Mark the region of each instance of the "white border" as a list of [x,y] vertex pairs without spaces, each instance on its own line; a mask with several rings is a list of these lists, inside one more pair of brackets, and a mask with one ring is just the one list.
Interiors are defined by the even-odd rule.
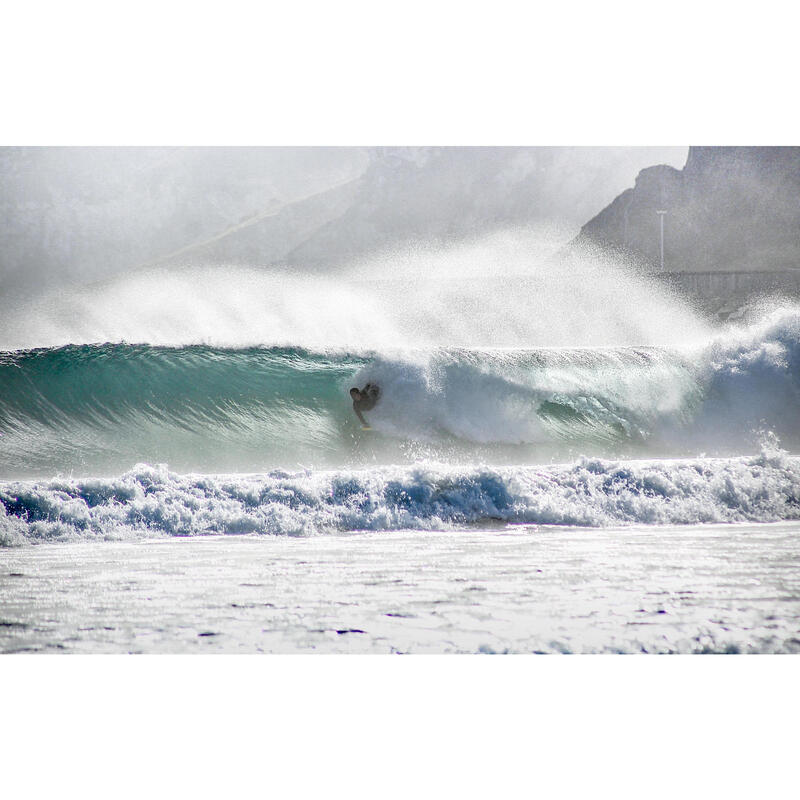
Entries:
[[[800,697],[794,689],[797,658],[745,656],[344,657],[330,656],[218,657],[22,656],[3,659],[4,714],[0,743],[4,756],[3,785],[37,797],[75,789],[83,797],[125,796],[237,797],[254,791],[301,797],[346,793],[356,797],[501,796],[550,792],[557,796],[669,797],[778,796],[795,779],[796,741],[790,732],[800,712]],[[24,692],[15,685],[24,673]]]
[[402,4],[344,0],[340,2],[185,2],[149,0],[110,3],[86,0],[63,3],[29,0],[4,10],[0,44],[3,120],[0,144],[336,144],[528,144],[533,145],[796,144],[796,31],[787,4],[676,0],[659,5],[623,0],[537,4],[496,0],[492,3],[408,0]]

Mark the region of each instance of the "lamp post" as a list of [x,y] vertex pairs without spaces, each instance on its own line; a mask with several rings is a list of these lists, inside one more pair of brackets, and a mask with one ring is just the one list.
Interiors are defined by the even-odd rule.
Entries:
[[667,212],[666,210],[657,210],[657,214],[659,215],[660,219],[660,259],[661,271],[664,272],[664,217]]

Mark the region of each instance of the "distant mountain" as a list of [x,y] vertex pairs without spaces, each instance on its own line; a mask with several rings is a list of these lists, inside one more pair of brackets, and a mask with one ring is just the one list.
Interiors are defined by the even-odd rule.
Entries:
[[[409,243],[441,243],[477,236],[503,228],[518,226],[540,227],[560,233],[563,242],[622,185],[634,175],[648,151],[638,148],[483,147],[370,147],[368,166],[355,181],[287,206],[278,213],[192,252],[194,258],[282,264],[309,270],[336,268],[373,252]],[[683,148],[666,148],[654,150],[673,160],[682,156]]]
[[[17,286],[93,280],[151,263],[237,230],[242,224],[359,177],[370,160],[365,148],[173,147],[0,147],[0,282],[4,293]],[[284,255],[285,243],[262,242],[268,257]]]
[[0,148],[0,299],[16,289],[28,291],[61,283],[88,282],[155,264],[234,264],[316,271],[338,268],[375,251],[409,243],[434,243],[478,236],[511,226],[558,229],[559,245],[571,239],[579,226],[629,183],[642,166],[660,158],[677,164],[683,160],[686,148],[441,147],[259,148],[62,148]]
[[624,255],[653,270],[660,270],[660,221],[658,211],[664,211],[664,270],[670,272],[777,270],[800,267],[800,147],[691,147],[682,171],[666,165],[649,167],[640,172],[633,187],[625,191],[584,226],[573,244],[573,250],[588,245]]

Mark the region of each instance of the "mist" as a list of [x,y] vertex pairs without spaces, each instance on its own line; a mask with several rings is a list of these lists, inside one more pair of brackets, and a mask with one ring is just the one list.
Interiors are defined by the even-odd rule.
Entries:
[[[60,288],[82,286],[156,266],[191,267],[219,265],[279,270],[287,274],[343,272],[366,257],[412,245],[445,246],[513,227],[546,230],[559,246],[574,237],[585,222],[633,183],[638,170],[658,162],[680,167],[686,160],[687,147],[522,147],[490,148],[383,147],[101,148],[0,148],[0,276],[3,298],[16,302]],[[378,259],[364,265],[361,276],[378,276],[385,264]]]
[[6,350],[106,342],[145,343],[166,346],[205,344],[219,347],[298,346],[316,350],[336,349],[362,352],[392,348],[466,347],[689,346],[706,337],[709,326],[679,297],[651,278],[634,275],[612,259],[590,251],[565,263],[551,258],[562,240],[554,232],[512,229],[445,246],[405,246],[363,257],[348,268],[324,275],[236,266],[161,267],[135,271],[90,286],[50,289],[7,312],[0,347]]

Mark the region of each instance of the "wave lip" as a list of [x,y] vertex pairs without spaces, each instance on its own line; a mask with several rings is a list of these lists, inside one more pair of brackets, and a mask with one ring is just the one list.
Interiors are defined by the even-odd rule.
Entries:
[[504,523],[563,525],[588,527],[781,521],[800,519],[800,457],[791,457],[778,450],[749,458],[634,461],[581,460],[575,464],[548,467],[456,468],[433,465],[382,468],[369,471],[272,472],[260,475],[179,475],[162,466],[139,465],[117,478],[0,483],[0,544],[7,546],[58,541],[222,534],[313,535],[346,531],[422,530],[451,529],[489,519]]

